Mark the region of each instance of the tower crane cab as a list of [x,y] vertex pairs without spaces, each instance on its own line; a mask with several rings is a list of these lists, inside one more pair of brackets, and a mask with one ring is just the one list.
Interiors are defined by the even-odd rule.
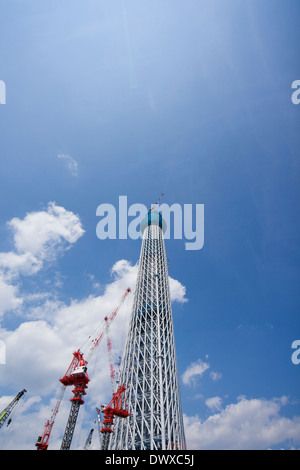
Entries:
[[87,366],[77,366],[79,367],[75,368],[71,375],[76,377],[79,378],[84,378],[84,380],[87,376]]

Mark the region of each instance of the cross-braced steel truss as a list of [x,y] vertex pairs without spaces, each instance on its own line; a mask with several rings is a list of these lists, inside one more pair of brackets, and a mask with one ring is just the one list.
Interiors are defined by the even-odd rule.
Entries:
[[148,213],[146,223],[140,225],[144,232],[133,309],[122,364],[120,383],[125,384],[126,390],[126,398],[130,415],[126,420],[116,419],[110,449],[134,449],[138,450],[171,449],[185,449],[185,439],[179,391],[173,324],[167,265],[163,235],[165,223],[157,212]]

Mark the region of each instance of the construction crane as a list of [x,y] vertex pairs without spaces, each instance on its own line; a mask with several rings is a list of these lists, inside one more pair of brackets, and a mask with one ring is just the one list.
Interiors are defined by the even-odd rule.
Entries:
[[[18,403],[20,399],[27,391],[28,390],[24,389],[23,390],[16,395],[16,396],[1,413],[0,416],[0,428],[2,427],[11,414],[14,409]],[[9,419],[8,424],[11,422],[11,419]]]
[[[64,377],[59,380],[64,386],[75,386],[72,391],[74,395],[70,400],[72,403],[60,450],[69,450],[71,445],[72,440],[80,406],[84,403],[83,397],[86,393],[87,386],[90,380],[87,373],[87,364],[95,350],[98,346],[104,335],[104,331],[101,331],[94,340],[88,354],[87,359],[85,359],[82,352],[78,350],[73,353],[73,359]],[[108,317],[106,317],[105,323],[111,324],[115,317],[120,307],[126,298],[131,289],[127,288],[121,299],[119,304]]]
[[115,390],[115,386],[116,374],[115,369],[113,364],[112,349],[112,344],[109,332],[109,322],[108,317],[105,317],[105,330],[107,341],[107,346],[109,359],[110,371],[110,376],[111,380],[112,390],[113,392]]
[[112,399],[107,406],[102,406],[102,411],[104,415],[103,426],[100,432],[103,434],[101,450],[108,450],[110,436],[113,431],[112,427],[114,423],[114,417],[126,418],[131,415],[127,410],[126,404],[125,393],[126,388],[122,384],[118,389],[113,395]]
[[90,380],[87,373],[87,361],[84,359],[82,351],[78,350],[73,353],[73,359],[65,376],[60,380],[63,385],[67,386],[74,385],[74,389],[72,391],[74,395],[70,400],[72,404],[61,446],[60,450],[69,450],[73,436],[80,405],[84,404],[83,395],[85,395],[88,384]]
[[90,447],[92,440],[92,438],[94,430],[93,427],[90,431],[85,443],[84,450],[88,450],[89,446]]
[[[73,359],[65,375],[60,381],[63,385],[58,396],[58,398],[50,419],[46,422],[43,433],[38,439],[36,443],[37,450],[47,450],[51,433],[55,420],[57,414],[67,386],[75,385],[75,389],[73,390],[74,396],[71,400],[74,409],[71,409],[67,426],[65,433],[68,432],[68,437],[64,436],[68,441],[67,448],[70,446],[74,430],[79,409],[79,405],[84,403],[81,397],[85,394],[85,390],[89,381],[86,371],[88,360],[84,359],[83,354],[78,350],[73,353]],[[92,340],[92,345],[89,351],[88,359],[92,356],[93,352],[97,348],[103,337],[105,331],[100,331],[94,340]],[[123,303],[131,289],[127,288],[118,305],[111,313],[108,318],[109,324],[113,321],[122,303]],[[80,388],[75,393],[76,385]],[[73,428],[71,427],[71,423],[75,424]]]
[[55,421],[55,418],[57,414],[66,389],[66,385],[63,385],[60,390],[60,392],[55,406],[52,412],[51,418],[46,422],[43,434],[42,435],[38,437],[36,444],[37,450],[47,450],[52,429],[53,426]]
[[150,208],[150,211],[153,211],[156,206],[159,202],[160,200],[164,195],[164,193],[161,194],[161,195],[153,206],[153,207]]
[[[107,406],[102,404],[102,412],[104,416],[103,425],[99,432],[103,434],[102,435],[101,450],[108,450],[111,433],[113,433],[113,429],[114,419],[115,416],[123,418],[127,418],[130,414],[126,408],[125,392],[126,388],[122,384],[114,394],[112,399]],[[112,345],[109,333],[109,326],[108,319],[109,318],[105,317],[106,326],[107,344],[110,366],[110,374],[113,393],[116,388],[116,374],[115,369],[112,358]]]

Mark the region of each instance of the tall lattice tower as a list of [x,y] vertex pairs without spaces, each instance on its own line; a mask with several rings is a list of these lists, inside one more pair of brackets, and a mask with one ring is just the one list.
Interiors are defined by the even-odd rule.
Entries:
[[111,439],[110,448],[115,450],[120,449],[150,450],[185,449],[186,447],[178,380],[174,335],[167,266],[163,234],[166,229],[166,222],[157,211],[150,210],[141,223],[141,229],[143,237],[135,295],[133,309],[120,374],[120,382],[126,386],[126,400],[130,416],[126,419],[116,418],[114,432]]

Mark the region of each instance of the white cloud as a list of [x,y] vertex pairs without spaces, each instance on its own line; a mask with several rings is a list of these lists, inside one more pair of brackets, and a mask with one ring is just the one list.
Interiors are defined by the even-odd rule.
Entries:
[[47,210],[28,213],[24,219],[14,218],[7,223],[13,233],[14,251],[4,253],[0,253],[0,267],[11,275],[17,274],[30,275],[36,273],[43,267],[44,262],[54,260],[59,252],[69,248],[73,244],[83,235],[84,231],[78,216],[53,202],[49,202]]
[[300,444],[300,415],[293,418],[287,418],[281,415],[281,410],[287,401],[285,397],[268,400],[264,399],[249,399],[243,398],[236,403],[228,405],[218,413],[211,416],[203,421],[197,416],[190,417],[185,415],[184,418],[188,449],[241,449],[245,450],[250,449],[255,449],[259,450],[284,445],[285,441],[289,441],[288,446]]
[[193,381],[196,376],[200,376],[201,377],[204,373],[204,372],[210,368],[210,365],[206,362],[205,362],[200,359],[199,359],[191,364],[190,364],[182,376],[183,383],[186,385],[190,385],[194,382]]
[[214,410],[221,411],[222,401],[221,397],[220,397],[217,396],[206,399],[205,402],[206,406],[212,410]]
[[8,252],[0,253],[0,266],[5,269],[6,275],[11,277],[19,274],[23,274],[27,275],[36,273],[41,269],[42,265],[42,260],[37,258],[36,256],[29,252],[23,253],[17,253],[10,251],[12,252]]
[[49,202],[47,210],[28,213],[24,219],[14,218],[8,223],[13,232],[14,243],[16,252],[20,255],[30,255],[37,258],[38,262],[51,258],[55,255],[54,251],[61,247],[65,247],[65,243],[72,244],[76,242],[84,233],[79,217],[72,212],[62,207],[57,205],[53,202]]
[[42,293],[40,294],[35,294],[31,296],[24,295],[23,298],[24,306],[23,310],[25,310],[24,314],[24,318],[35,321],[38,320],[43,320],[48,321],[51,325],[56,312],[60,310],[64,304],[60,301],[56,299],[51,297],[50,293]]
[[169,276],[169,282],[171,299],[172,301],[176,301],[180,303],[184,303],[188,301],[189,300],[185,297],[186,291],[186,287],[179,282],[179,281],[174,279]]
[[12,232],[14,250],[0,253],[0,313],[19,307],[23,301],[19,294],[17,280],[20,275],[31,275],[35,274],[43,268],[45,262],[53,262],[59,254],[68,249],[83,235],[84,231],[78,216],[53,202],[49,202],[46,210],[42,211],[31,212],[26,215],[24,219],[14,218],[7,223]]
[[0,271],[0,317],[6,311],[18,308],[22,303],[22,299],[18,295],[18,288],[7,281],[4,275]]
[[[204,361],[200,358],[198,360],[190,364],[182,375],[182,380],[184,384],[190,386],[196,383],[196,377],[202,377],[203,375],[211,366],[208,362]],[[215,381],[219,380],[222,376],[222,374],[218,372],[212,371],[210,371],[209,376],[213,381]],[[208,355],[206,355],[205,358],[208,359]]]
[[217,380],[221,379],[222,375],[221,373],[213,371],[210,372],[210,377],[211,377],[213,381],[217,381]]
[[78,176],[78,164],[70,155],[64,154],[60,154],[59,153],[58,158],[64,160],[66,164],[68,169],[70,172],[72,176]]

